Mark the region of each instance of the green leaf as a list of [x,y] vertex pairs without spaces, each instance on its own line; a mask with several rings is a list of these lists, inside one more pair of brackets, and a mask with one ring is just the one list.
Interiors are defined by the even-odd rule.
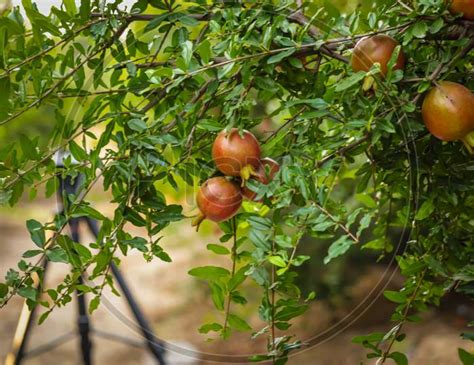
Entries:
[[221,131],[222,129],[222,125],[217,121],[209,119],[202,119],[204,120],[200,120],[197,125],[197,128],[202,129],[208,131],[214,132]]
[[75,142],[74,141],[70,141],[69,144],[69,149],[73,157],[78,161],[83,161],[88,159],[88,155],[85,150],[81,147]]
[[93,271],[93,275],[96,276],[102,274],[106,269],[109,265],[111,261],[111,254],[109,251],[105,250],[101,250],[97,255],[95,258],[96,265]]
[[46,250],[46,255],[50,261],[54,262],[69,263],[68,258],[68,256],[66,252],[63,248],[59,247],[52,247],[54,248]]
[[9,286],[3,283],[0,283],[0,298],[4,298],[8,293],[9,289]]
[[12,191],[10,190],[6,191],[2,190],[0,190],[0,205],[4,205],[8,203],[10,200],[12,196]]
[[431,23],[429,31],[433,34],[437,33],[443,28],[444,24],[444,19],[440,17],[433,22]]
[[284,235],[276,235],[274,239],[275,239],[275,242],[279,247],[284,248],[292,248],[294,247],[292,237]]
[[52,196],[56,191],[59,184],[58,180],[56,179],[49,179],[46,183],[45,190],[45,194],[46,198],[48,198]]
[[169,13],[165,13],[160,15],[155,17],[155,18],[148,22],[149,23],[145,26],[144,31],[147,32],[153,29],[158,27],[165,19],[169,17],[170,14]]
[[240,268],[235,274],[229,281],[228,286],[228,291],[230,292],[236,289],[241,283],[245,281],[246,277],[246,273],[248,269],[248,266],[243,266],[245,267]]
[[407,300],[406,295],[403,293],[395,291],[386,290],[385,292],[384,290],[384,296],[389,300],[396,303],[401,304],[406,302]]
[[296,49],[292,48],[285,51],[280,52],[268,58],[267,63],[270,64],[277,63],[289,56],[295,52],[295,50]]
[[90,5],[91,0],[81,0],[80,3],[81,3],[80,8],[80,14],[81,18],[83,21],[89,19],[89,18],[91,11],[91,3]]
[[192,27],[197,27],[195,26],[199,25],[199,21],[191,17],[184,14],[180,14],[179,17],[179,21],[184,25]]
[[126,64],[126,68],[128,73],[130,77],[135,77],[137,73],[137,67],[133,62],[129,62]]
[[266,251],[270,250],[271,246],[270,240],[268,239],[268,235],[261,231],[256,230],[252,230],[248,233],[248,237],[251,242],[256,246],[254,247],[260,248]]
[[92,258],[92,254],[90,250],[85,246],[81,244],[76,242],[73,246],[74,250],[77,252],[81,259],[86,260],[88,260]]
[[292,67],[299,68],[299,69],[303,68],[303,64],[301,60],[295,57],[290,57],[289,60],[288,60]]
[[155,253],[155,256],[162,260],[162,261],[167,262],[172,262],[172,258],[169,255],[169,254],[162,250],[161,252]]
[[356,236],[359,237],[362,232],[367,228],[369,227],[371,221],[372,215],[371,217],[371,213],[368,213],[364,215],[360,221],[360,222]]
[[224,290],[221,286],[213,282],[210,282],[209,284],[211,291],[211,298],[216,308],[217,309],[222,311],[224,308],[225,297]]
[[368,335],[365,335],[355,336],[352,340],[353,343],[361,344],[365,342],[372,343],[377,343],[381,341],[384,337],[385,333],[381,332],[376,332]]
[[298,176],[297,175],[296,180],[297,185],[298,183],[299,191],[305,200],[308,200],[309,196],[309,189],[307,183],[306,178],[302,176]]
[[198,331],[203,334],[206,334],[212,331],[214,332],[218,332],[223,328],[222,325],[221,325],[217,323],[208,323],[210,324],[205,324],[200,327]]
[[74,0],[64,0],[63,3],[65,6],[66,10],[69,15],[74,16],[77,12],[77,8]]
[[26,223],[27,228],[30,234],[30,236],[33,241],[38,247],[43,248],[46,239],[45,238],[45,233],[41,224],[41,223],[33,219],[29,219]]
[[324,259],[324,263],[327,264],[333,259],[337,257],[342,255],[349,250],[353,243],[351,239],[346,236],[342,236],[331,245],[328,250],[328,254]]
[[275,318],[275,320],[282,321],[288,321],[291,319],[301,315],[307,310],[308,306],[309,305],[297,305],[293,306],[288,306],[283,308],[283,309],[276,313]]
[[463,365],[473,365],[474,363],[474,354],[470,353],[463,349],[459,348],[458,351],[459,357]]
[[196,49],[196,51],[200,56],[201,57],[204,64],[208,64],[212,57],[212,53],[211,44],[208,39],[204,39],[199,45]]
[[354,74],[349,77],[342,80],[341,82],[337,83],[335,90],[336,92],[340,92],[345,90],[351,87],[361,81],[366,76],[366,72],[361,71]]
[[89,313],[91,314],[99,307],[100,301],[100,297],[96,296],[90,301],[89,306]]
[[259,286],[269,285],[269,275],[265,268],[261,267],[252,267],[252,269],[247,272],[247,275],[250,275],[256,282]]
[[148,251],[147,246],[148,241],[145,239],[141,237],[134,237],[134,238],[122,241],[123,243],[128,245],[142,252],[146,252]]
[[124,216],[127,220],[133,224],[138,227],[144,227],[146,226],[146,222],[144,218],[140,216],[137,212],[128,207],[126,207],[124,211]]
[[213,252],[219,255],[226,255],[230,254],[230,251],[225,246],[214,244],[208,244],[207,247],[208,250]]
[[38,321],[38,324],[41,325],[48,317],[51,312],[49,311],[47,311],[43,313],[40,317]]
[[24,252],[22,256],[24,258],[29,258],[34,257],[38,255],[43,253],[45,251],[39,250],[29,250],[25,252]]
[[371,208],[376,208],[377,204],[373,198],[368,194],[357,194],[356,196],[356,200],[357,200],[365,205],[366,207]]
[[263,90],[274,91],[278,88],[278,84],[275,81],[268,77],[262,77],[258,76],[256,77],[255,78],[255,84],[258,88]]
[[32,141],[26,136],[22,134],[19,137],[22,150],[25,156],[29,159],[36,159],[38,154],[37,150],[36,149],[36,145],[37,144]]
[[415,23],[411,30],[413,35],[417,38],[423,38],[425,37],[428,30],[428,27],[426,23],[422,21],[417,21],[419,22]]
[[128,127],[133,130],[137,132],[141,132],[145,131],[148,127],[146,123],[143,120],[139,119],[131,119],[131,120],[127,122]]
[[49,296],[50,296],[53,301],[57,301],[56,300],[58,297],[58,292],[56,290],[52,289],[48,289],[47,292]]
[[429,199],[424,202],[419,209],[416,214],[415,219],[418,220],[423,220],[429,217],[434,211],[435,207],[432,199]]
[[18,290],[18,294],[23,297],[29,299],[33,301],[36,301],[37,294],[37,290],[35,288],[31,287],[23,287]]
[[234,329],[238,331],[247,331],[252,329],[251,327],[245,320],[238,316],[233,314],[229,314],[228,319],[229,326]]
[[185,63],[185,64],[188,68],[191,61],[193,52],[193,46],[192,42],[188,40],[182,44],[182,52],[181,54]]
[[404,354],[400,352],[393,352],[387,356],[390,358],[394,360],[397,365],[408,365],[408,360],[405,354]]
[[253,228],[257,230],[264,231],[270,230],[272,226],[272,222],[270,219],[257,216],[252,216],[248,218],[248,221],[252,227]]
[[286,267],[287,265],[284,259],[279,256],[270,256],[268,259],[269,262],[276,266],[281,267]]
[[229,277],[230,273],[227,269],[219,267],[213,266],[202,266],[204,267],[199,267],[191,269],[188,273],[188,274],[199,278],[202,279],[210,281],[217,280],[224,277]]
[[363,249],[382,250],[386,247],[388,251],[391,251],[392,247],[390,247],[391,245],[387,242],[385,238],[377,238],[379,239],[372,240],[366,243],[362,246]]
[[98,220],[104,220],[107,218],[98,211],[90,206],[84,205],[80,205],[82,206],[77,207],[75,211],[71,216],[72,217],[80,217],[85,216]]

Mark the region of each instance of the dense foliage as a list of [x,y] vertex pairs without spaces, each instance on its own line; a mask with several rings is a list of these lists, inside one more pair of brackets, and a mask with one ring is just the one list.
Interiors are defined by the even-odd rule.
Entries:
[[[57,176],[85,176],[78,194],[66,196],[66,211],[49,222],[27,221],[34,245],[0,285],[1,307],[15,294],[25,297],[30,307],[45,306],[42,322],[55,307],[68,304],[75,289],[93,296],[89,310],[97,309],[103,289],[111,283],[109,264],[132,249],[141,251],[145,259],[172,260],[160,244],[160,231],[174,222],[189,218],[180,205],[169,205],[157,185],[185,189],[186,184],[194,187],[218,173],[211,161],[211,146],[218,132],[226,128],[253,129],[270,118],[278,127],[258,135],[264,155],[277,159],[282,168],[270,184],[250,184],[263,203],[246,202],[237,217],[220,224],[223,233],[219,243],[206,248],[231,259],[230,269],[214,266],[191,268],[190,274],[208,282],[216,308],[223,313],[221,322],[203,324],[199,331],[228,338],[235,331],[253,331],[255,336],[268,336],[268,352],[254,358],[284,364],[289,353],[303,344],[291,336],[290,320],[303,314],[315,293],[303,297],[295,282],[294,269],[312,258],[298,253],[302,236],[333,240],[324,260],[326,264],[351,250],[377,251],[381,256],[393,256],[407,283],[401,291],[385,291],[385,297],[398,305],[392,319],[396,324],[384,334],[374,333],[354,339],[369,349],[369,357],[406,364],[406,356],[391,349],[395,341],[403,341],[402,328],[407,321],[419,321],[418,313],[440,302],[441,297],[454,290],[474,296],[474,196],[473,192],[474,162],[461,142],[444,143],[429,134],[421,121],[420,107],[424,92],[441,80],[457,81],[473,91],[474,23],[449,13],[443,0],[377,1],[367,10],[342,15],[327,1],[324,6],[281,0],[254,3],[158,0],[139,0],[128,10],[117,1],[66,0],[48,16],[41,14],[30,0],[23,0],[23,13],[16,7],[0,17],[0,126],[14,124],[17,118],[33,108],[46,105],[55,109],[55,125],[46,144],[37,137],[22,136],[17,143],[8,143],[0,148],[0,202],[15,206],[25,192],[33,199],[41,185],[49,198],[57,191]],[[399,41],[385,77],[379,75],[377,65],[366,71],[353,72],[349,61],[354,44],[363,35],[386,33]],[[89,246],[72,241],[64,231],[68,217],[90,216],[102,223],[98,241]],[[259,314],[265,325],[252,329],[234,308],[246,303],[246,293],[239,288],[245,280],[253,280],[262,288]],[[37,289],[32,278],[42,274],[41,260],[71,263],[71,271],[58,287]],[[113,195],[114,217],[106,217],[88,203],[88,193],[98,182]],[[71,151],[62,169],[55,168],[55,152],[65,149]],[[135,237],[127,233],[126,222],[147,229],[146,237]],[[392,69],[400,51],[406,54],[406,69]],[[472,364],[473,355],[460,349],[464,364]],[[349,192],[339,189],[348,180],[353,188]],[[86,285],[77,280],[88,269]],[[289,335],[276,337],[276,329]]]

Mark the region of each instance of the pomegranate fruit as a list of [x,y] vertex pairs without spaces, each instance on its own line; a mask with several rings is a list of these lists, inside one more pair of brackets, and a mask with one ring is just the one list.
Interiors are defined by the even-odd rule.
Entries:
[[233,128],[228,132],[223,131],[218,134],[212,148],[212,157],[218,169],[224,174],[230,176],[241,176],[245,181],[258,167],[261,153],[260,146],[256,138],[251,132],[244,130],[242,137],[237,128]]
[[462,13],[464,18],[470,20],[474,20],[474,0],[451,0],[453,1],[448,0],[451,4],[449,9],[452,14],[456,15]]
[[[259,167],[256,172],[253,178],[265,185],[269,184],[273,179],[280,169],[279,164],[274,160],[270,158],[265,158],[260,161]],[[242,190],[243,196],[249,200],[254,200],[257,194],[245,186]]]
[[454,82],[446,81],[442,81],[430,90],[424,99],[422,107],[422,118],[429,132],[439,139],[445,141],[464,140],[469,133],[474,130],[474,96],[472,92],[462,85]]
[[[388,71],[388,63],[395,49],[400,44],[394,39],[388,35],[380,34],[363,38],[358,41],[354,49],[351,62],[353,70],[357,72],[360,71],[369,71],[375,63],[379,63],[383,75],[386,75]],[[394,67],[395,70],[404,69],[405,63],[405,56],[401,49]]]
[[215,177],[209,179],[201,186],[196,198],[198,206],[201,212],[193,223],[193,225],[198,226],[204,219],[208,219],[217,222],[223,221],[228,219],[235,215],[241,207],[242,199],[242,195],[240,187],[236,184],[223,177]]

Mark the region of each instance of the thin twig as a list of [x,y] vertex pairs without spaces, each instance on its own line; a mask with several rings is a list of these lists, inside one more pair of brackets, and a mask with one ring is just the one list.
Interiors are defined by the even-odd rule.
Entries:
[[[231,252],[232,258],[232,264],[231,279],[234,277],[236,269],[237,251],[237,234],[236,219],[234,216],[232,219],[233,239],[232,254]],[[231,292],[229,291],[227,300],[225,317],[223,329],[223,334],[225,337],[228,324],[228,319],[230,314],[231,298],[232,300]]]
[[[157,18],[158,17],[164,15],[162,14],[130,14],[123,17],[125,19],[132,22],[135,21],[151,21]],[[210,13],[203,13],[201,14],[185,14],[188,16],[196,20],[201,21],[206,21],[211,19],[212,14]],[[90,14],[91,18],[99,18],[103,19],[109,17],[107,16],[109,15],[95,12]]]
[[265,144],[267,143],[276,136],[279,132],[285,128],[291,123],[295,121],[299,115],[305,111],[306,107],[307,106],[304,106],[293,116],[287,120],[273,132],[272,133],[272,134],[267,137],[262,143]]
[[153,63],[159,54],[163,47],[172,28],[173,27],[169,27],[166,31],[161,41],[159,46],[153,56],[151,60],[152,64]]
[[422,272],[416,287],[413,293],[410,297],[406,305],[402,318],[399,322],[398,327],[394,334],[392,335],[391,340],[389,344],[383,353],[381,358],[377,361],[377,365],[381,365],[384,364],[387,358],[391,351],[391,349],[397,338],[403,326],[407,320],[408,314],[412,304],[416,298],[423,282],[424,277],[427,271],[426,267]]
[[56,93],[54,96],[61,99],[68,98],[81,98],[93,96],[98,95],[107,95],[123,93],[134,92],[139,92],[140,90],[141,89],[127,88],[118,88],[120,89],[100,90],[91,92],[83,91],[82,90],[75,94],[71,94],[60,92]]
[[[271,304],[271,350],[273,354],[276,349],[276,340],[275,342],[276,337],[275,314],[276,310],[275,305],[275,296],[276,292],[275,283],[275,265],[271,265],[271,284],[270,288],[271,292],[271,301],[270,306]],[[275,241],[273,237],[272,242],[272,255],[276,254],[275,253]],[[276,357],[272,354],[272,363],[275,364]]]
[[414,10],[402,1],[401,0],[397,0],[397,3],[406,9],[411,12],[415,11]]
[[356,244],[360,243],[359,239],[353,234],[350,231],[348,227],[347,227],[335,217],[326,209],[318,203],[314,202],[314,203],[318,209],[319,209],[329,218],[341,228]]

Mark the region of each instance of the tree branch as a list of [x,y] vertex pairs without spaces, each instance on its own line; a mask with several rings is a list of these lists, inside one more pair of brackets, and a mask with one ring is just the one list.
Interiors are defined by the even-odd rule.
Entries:
[[350,237],[355,243],[359,244],[360,242],[358,238],[350,231],[348,227],[347,227],[335,217],[326,209],[322,206],[316,202],[313,202],[320,211],[329,218],[346,233],[346,235]]
[[[134,21],[151,21],[157,18],[158,17],[164,15],[162,14],[132,14],[130,15],[124,17],[124,18],[129,21],[133,22]],[[188,16],[198,21],[206,21],[211,19],[212,13],[201,13],[199,14],[185,14]],[[96,13],[91,13],[91,17],[94,18],[98,18],[103,19],[107,18],[107,15],[105,14],[94,12]]]

